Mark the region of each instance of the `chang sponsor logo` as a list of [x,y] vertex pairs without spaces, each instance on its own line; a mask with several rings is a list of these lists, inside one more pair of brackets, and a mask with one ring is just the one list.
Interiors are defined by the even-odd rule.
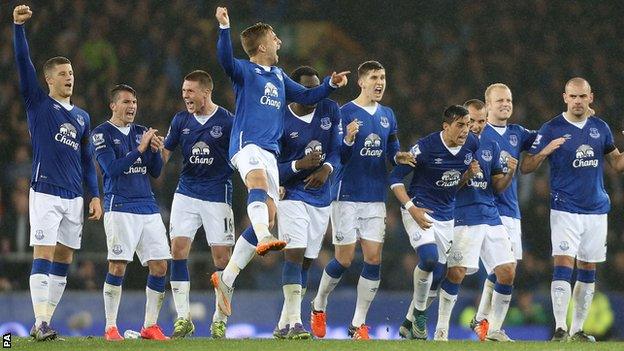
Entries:
[[435,184],[440,187],[454,187],[458,185],[460,181],[461,177],[461,173],[459,171],[455,170],[448,170],[450,171],[445,171],[442,175],[441,179],[437,181],[436,182]]
[[376,133],[371,133],[366,137],[364,143],[364,147],[360,151],[360,155],[363,156],[381,157],[383,151],[381,148],[381,139]]
[[599,162],[597,158],[595,158],[595,153],[593,149],[590,145],[584,144],[578,147],[575,153],[575,159],[573,162],[573,168],[590,167],[594,167],[594,168],[598,167]]
[[274,107],[279,110],[281,107],[281,101],[277,100],[279,96],[277,87],[271,82],[267,82],[264,89],[264,95],[260,98],[260,102],[262,105],[266,105]]
[[508,163],[508,161],[511,156],[507,151],[501,150],[500,157],[500,162],[502,169],[503,173],[505,173],[505,174],[509,172]]
[[59,132],[55,134],[54,139],[56,141],[71,147],[75,150],[78,150],[80,145],[76,140],[77,136],[77,130],[72,124],[68,123],[63,123],[59,128]]
[[189,162],[192,164],[196,164],[211,165],[214,161],[214,157],[209,157],[210,153],[210,147],[204,142],[200,141],[200,142],[195,143],[191,149],[191,155],[189,158]]
[[141,174],[145,175],[147,172],[147,166],[143,165],[141,156],[134,163],[127,171],[124,171],[124,174],[128,175],[137,174]]
[[482,172],[478,172],[473,178],[468,180],[467,185],[476,188],[485,190],[488,186],[488,182],[484,179],[484,176]]

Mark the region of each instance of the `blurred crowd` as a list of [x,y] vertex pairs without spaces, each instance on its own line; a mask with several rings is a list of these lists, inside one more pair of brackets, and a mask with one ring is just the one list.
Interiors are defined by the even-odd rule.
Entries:
[[[484,1],[474,2],[402,2],[380,10],[376,1],[364,6],[360,1],[238,1],[227,1],[234,33],[260,20],[272,24],[283,42],[279,64],[288,72],[303,64],[312,65],[324,74],[347,69],[355,73],[358,63],[375,58],[387,68],[388,84],[383,103],[392,107],[397,114],[403,150],[420,137],[439,129],[443,107],[482,97],[486,86],[497,81],[507,83],[514,94],[513,121],[533,130],[565,108],[561,96],[566,80],[579,75],[591,82],[595,95],[594,110],[610,124],[619,146],[624,148],[621,117],[624,74],[624,49],[620,43],[624,28],[618,22],[623,8],[615,2],[554,2],[543,0],[517,2]],[[215,59],[217,24],[214,18],[215,3],[200,0],[134,1],[41,0],[28,2],[35,15],[26,25],[32,58],[40,74],[43,61],[59,54],[71,58],[76,78],[73,102],[90,112],[93,127],[111,117],[107,99],[108,90],[117,83],[131,84],[138,92],[139,107],[137,123],[157,128],[163,136],[174,113],[182,108],[181,85],[183,76],[194,68],[210,71],[215,81],[214,101],[232,111],[234,105],[232,89]],[[13,261],[14,253],[28,253],[28,193],[31,164],[29,135],[13,57],[11,15],[15,0],[0,4],[0,92],[0,248],[0,291],[26,289],[30,259]],[[520,177],[520,195],[523,218],[524,260],[520,263],[516,288],[524,292],[548,291],[550,282],[549,188],[546,165],[537,174]],[[412,270],[418,262],[402,227],[396,200],[390,195],[382,274],[382,289],[411,290]],[[607,167],[605,179],[612,200],[607,263],[599,266],[598,289],[624,292],[624,242],[622,177]],[[68,279],[70,288],[100,290],[106,270],[106,261],[86,258],[88,253],[104,253],[106,248],[102,222],[86,224],[83,245]],[[276,289],[281,285],[281,255],[275,253],[254,261],[237,281],[238,287]],[[173,160],[153,186],[166,223],[180,165],[179,158]],[[191,269],[195,288],[208,287],[207,273],[214,270],[203,235],[198,232]],[[238,233],[247,225],[244,188],[235,173],[234,208]],[[328,237],[318,260],[311,272],[311,284],[317,284],[322,268],[334,253]],[[127,288],[143,288],[145,272],[136,264],[128,268]],[[341,104],[357,96],[356,74],[351,74],[349,87],[332,96]],[[355,285],[359,269],[356,263],[341,285]],[[244,57],[237,35],[232,36],[237,56]],[[480,285],[477,276],[465,283],[477,289]],[[531,302],[520,299],[520,310]]]

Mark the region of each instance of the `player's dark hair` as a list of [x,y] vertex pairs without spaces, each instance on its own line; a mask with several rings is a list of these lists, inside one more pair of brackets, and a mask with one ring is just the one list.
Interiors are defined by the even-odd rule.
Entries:
[[265,23],[259,22],[242,31],[240,35],[243,48],[249,57],[251,57],[255,55],[261,42],[273,29],[270,25]]
[[120,92],[124,91],[129,92],[136,98],[136,93],[135,89],[128,85],[124,84],[118,84],[110,90],[109,95],[109,99],[110,103],[112,103],[116,102],[120,93]]
[[313,68],[309,66],[301,66],[297,68],[290,74],[291,79],[298,83],[301,83],[301,77],[304,76],[315,76],[320,79],[318,71],[317,71]]
[[466,109],[472,106],[473,107],[477,110],[480,110],[485,108],[485,103],[482,101],[478,99],[471,99],[467,101],[462,106],[466,108]]
[[468,111],[465,107],[458,105],[454,105],[447,107],[444,112],[444,115],[443,122],[450,124],[451,124],[458,119],[462,118],[470,113]]
[[45,62],[43,67],[44,73],[45,74],[46,74],[54,68],[59,65],[66,64],[71,64],[71,62],[68,58],[60,56],[56,57],[54,57],[49,59]]
[[386,69],[382,66],[382,64],[377,61],[370,60],[372,61],[366,61],[359,65],[358,70],[358,78],[360,78],[364,76],[370,72],[371,71]]
[[198,82],[201,87],[207,89],[214,90],[214,83],[212,78],[208,72],[201,70],[194,70],[186,75],[183,80],[189,81],[193,81]]

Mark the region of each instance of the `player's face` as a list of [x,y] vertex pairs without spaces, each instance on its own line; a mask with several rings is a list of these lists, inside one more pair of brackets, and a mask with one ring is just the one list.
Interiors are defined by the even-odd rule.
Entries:
[[[314,88],[320,85],[320,81],[318,77],[314,75],[310,76],[311,75],[304,75],[300,77],[299,83],[302,85],[307,88]],[[305,106],[311,108],[315,106],[313,105],[309,106]]]
[[486,106],[488,116],[490,116],[496,121],[506,122],[511,116],[513,111],[513,105],[512,94],[509,89],[500,87],[499,89],[498,87],[491,90],[489,98]]
[[570,83],[565,89],[565,93],[563,94],[564,100],[567,105],[567,112],[577,117],[581,117],[587,113],[589,106],[593,101],[593,94],[589,85],[585,83],[580,84],[574,83]]
[[199,82],[195,81],[191,81],[185,80],[182,87],[182,95],[187,111],[192,114],[200,114],[206,112],[207,103],[210,90],[205,88],[202,88]]
[[121,121],[126,125],[133,122],[135,118],[137,109],[137,98],[131,93],[126,91],[122,91],[118,93],[117,99],[109,105],[113,113],[113,116]]
[[262,44],[265,48],[265,52],[267,57],[272,60],[272,65],[276,64],[279,59],[277,52],[280,48],[282,42],[273,31],[269,31],[265,37],[264,43]]
[[378,70],[372,70],[358,80],[358,83],[364,95],[370,98],[371,101],[379,102],[382,98],[385,91],[386,83],[386,76],[385,69],[380,69]]
[[466,141],[469,131],[469,127],[470,119],[469,114],[465,116],[454,120],[451,124],[443,123],[443,128],[447,139],[448,139],[455,145],[448,145],[450,146],[459,145],[463,145]]
[[486,124],[486,110],[487,109],[483,108],[479,110],[472,106],[468,107],[470,122],[470,130],[477,135],[480,135],[484,128]]
[[71,64],[60,64],[53,67],[46,75],[46,80],[53,95],[57,95],[63,98],[67,98],[71,96],[73,92],[74,80],[73,70]]

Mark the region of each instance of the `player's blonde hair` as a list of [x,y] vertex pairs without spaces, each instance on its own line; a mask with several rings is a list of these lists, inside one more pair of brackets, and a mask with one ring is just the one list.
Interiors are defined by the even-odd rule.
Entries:
[[507,90],[511,91],[511,90],[506,84],[502,83],[493,83],[487,87],[484,94],[485,102],[486,104],[491,101],[490,100],[491,91],[494,89],[499,88],[507,89]]

